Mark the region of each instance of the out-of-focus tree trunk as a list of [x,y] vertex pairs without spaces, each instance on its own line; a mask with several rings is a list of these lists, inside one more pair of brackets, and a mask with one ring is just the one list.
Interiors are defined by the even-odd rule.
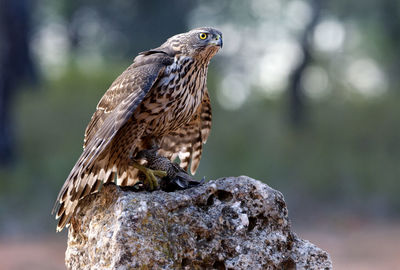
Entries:
[[12,102],[17,88],[23,80],[28,78],[33,79],[35,78],[34,68],[30,54],[29,44],[30,24],[30,5],[28,0],[0,0],[0,166],[8,164],[13,161],[14,151],[14,142],[13,123],[11,115]]
[[400,83],[399,82],[398,77],[400,70],[400,50],[399,52],[400,44],[400,22],[399,18],[400,14],[400,5],[397,1],[389,0],[382,0],[381,3],[382,6],[381,11],[381,22],[383,26],[383,30],[385,31],[390,43],[392,50],[390,50],[390,61],[388,65],[388,71],[390,87],[392,89],[398,89]]
[[317,24],[320,18],[321,9],[321,5],[320,0],[314,0],[311,2],[312,12],[310,21],[306,27],[301,37],[300,43],[302,49],[303,57],[300,63],[294,69],[290,76],[289,81],[288,93],[289,97],[289,118],[291,123],[294,127],[298,127],[302,126],[304,121],[305,115],[305,103],[303,90],[301,85],[301,81],[303,77],[305,69],[312,63],[312,43],[310,40],[311,35],[312,35]]

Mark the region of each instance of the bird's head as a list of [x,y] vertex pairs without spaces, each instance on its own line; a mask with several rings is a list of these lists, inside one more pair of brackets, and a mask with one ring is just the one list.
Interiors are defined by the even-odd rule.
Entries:
[[203,27],[194,29],[188,32],[176,35],[168,39],[164,45],[167,45],[171,50],[177,54],[182,54],[196,58],[201,58],[209,61],[219,50],[223,44],[222,37],[222,33],[214,28],[208,27]]

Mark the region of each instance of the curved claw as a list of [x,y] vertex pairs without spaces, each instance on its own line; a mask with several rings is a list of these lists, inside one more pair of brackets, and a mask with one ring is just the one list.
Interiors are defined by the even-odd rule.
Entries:
[[[203,184],[205,179],[203,178],[200,182],[194,179],[183,169],[176,163],[171,162],[169,159],[163,156],[157,155],[156,148],[147,150],[143,150],[138,153],[135,158],[146,159],[147,163],[147,167],[154,170],[162,170],[162,172],[166,171],[166,174],[158,175],[161,179],[160,180],[160,188],[165,191],[172,191],[181,189],[185,189],[197,186]],[[149,179],[154,183],[155,182],[152,176],[147,176],[146,172],[144,172]],[[154,185],[150,185],[151,188]],[[142,165],[137,165],[143,167]]]
[[150,169],[142,165],[135,161],[132,161],[132,166],[140,171],[146,176],[145,181],[146,181],[148,185],[150,190],[154,190],[158,188],[159,186],[158,182],[157,177],[162,178],[166,176],[167,176],[167,172],[160,170],[156,170]]
[[158,181],[156,177],[156,176],[162,178],[166,176],[168,174],[164,171],[158,170],[154,170],[146,168],[147,170],[142,172],[146,175],[146,178],[148,185],[149,183],[149,188],[150,190],[154,190],[158,188]]

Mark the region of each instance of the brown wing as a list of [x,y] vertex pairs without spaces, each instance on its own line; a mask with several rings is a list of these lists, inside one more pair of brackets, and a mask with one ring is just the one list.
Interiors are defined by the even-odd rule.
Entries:
[[102,154],[122,126],[129,120],[133,113],[153,86],[166,66],[172,63],[172,58],[163,53],[149,54],[143,53],[136,58],[134,62],[112,85],[98,104],[98,108],[87,128],[85,136],[84,150],[71,172],[63,186],[58,196],[55,208],[59,202],[60,206],[57,212],[56,218],[60,218],[57,230],[61,230],[65,225],[73,213],[79,199],[85,195],[96,190],[100,184],[100,180],[108,180],[106,179],[97,179],[98,175],[92,172],[97,169],[95,162],[100,159]]
[[96,110],[91,119],[85,131],[84,143],[83,147],[85,148],[88,143],[94,136],[110,113],[125,99],[131,94],[135,87],[133,86],[138,82],[136,77],[141,76],[146,77],[146,74],[139,74],[142,70],[138,67],[155,64],[154,63],[160,62],[160,64],[169,64],[170,58],[161,50],[154,51],[153,50],[143,52],[135,59],[134,63],[117,78],[112,84],[103,96],[97,105]]
[[166,136],[162,139],[159,152],[173,161],[178,157],[180,158],[180,166],[186,170],[188,169],[189,163],[191,160],[191,174],[195,173],[199,165],[202,153],[202,146],[207,140],[211,127],[212,115],[210,101],[207,89],[206,90],[202,102],[197,111],[190,122],[178,130]]

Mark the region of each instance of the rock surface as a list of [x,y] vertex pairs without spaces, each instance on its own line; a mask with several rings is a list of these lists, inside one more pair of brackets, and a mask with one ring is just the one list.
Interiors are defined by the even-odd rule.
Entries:
[[162,191],[146,192],[134,192],[122,189],[114,185],[106,185],[100,193],[91,195],[83,199],[69,230],[68,243],[66,254],[66,265],[68,269],[332,269],[332,264],[328,254],[308,241],[300,239],[291,231],[287,208],[282,194],[257,180],[242,176],[243,177],[219,179],[191,189],[167,193]]

